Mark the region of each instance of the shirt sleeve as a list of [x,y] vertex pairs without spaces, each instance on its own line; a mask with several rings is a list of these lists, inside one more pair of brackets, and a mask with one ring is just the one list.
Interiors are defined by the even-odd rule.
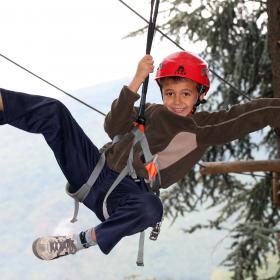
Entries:
[[128,87],[124,86],[121,91],[119,97],[115,100],[113,102],[111,106],[111,111],[106,115],[104,125],[104,129],[111,139],[116,135],[124,134],[128,132],[132,129],[133,123],[136,120],[138,112],[137,108],[134,107],[134,103],[140,98],[139,94],[130,91]]
[[218,112],[210,113],[206,112],[198,113],[193,118],[198,129],[197,139],[198,143],[210,145],[223,144],[245,136],[249,133],[259,130],[269,125],[273,127],[280,127],[280,98],[264,98],[251,101],[244,104],[233,105],[229,110],[223,110]]

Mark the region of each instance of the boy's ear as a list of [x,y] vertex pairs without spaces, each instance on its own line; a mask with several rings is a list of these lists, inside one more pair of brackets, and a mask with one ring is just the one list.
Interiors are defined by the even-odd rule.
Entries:
[[203,100],[206,94],[207,93],[202,93],[199,98],[201,102]]

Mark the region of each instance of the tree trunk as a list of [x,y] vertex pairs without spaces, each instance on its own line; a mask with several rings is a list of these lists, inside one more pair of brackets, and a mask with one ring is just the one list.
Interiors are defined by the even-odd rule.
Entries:
[[[269,50],[271,58],[272,64],[272,79],[273,97],[280,97],[280,65],[279,67],[280,59],[280,0],[267,0],[268,25],[268,38]],[[280,123],[279,126],[276,130],[278,150],[278,156],[280,159]],[[280,252],[280,233],[277,233],[277,239],[278,249]],[[279,189],[274,186],[274,192]]]
[[[272,64],[272,80],[273,96],[280,98],[280,0],[267,0],[268,25],[268,38],[269,50],[271,58]],[[277,129],[278,141],[278,155],[280,158],[280,123]]]

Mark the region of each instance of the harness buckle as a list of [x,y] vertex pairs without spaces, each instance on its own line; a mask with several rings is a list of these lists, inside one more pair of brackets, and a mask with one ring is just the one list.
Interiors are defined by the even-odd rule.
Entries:
[[145,130],[145,128],[144,124],[138,123],[139,122],[135,122],[133,123],[134,127],[138,128],[143,134]]
[[160,228],[162,223],[162,221],[158,222],[157,222],[155,226],[153,228],[150,234],[149,239],[155,241],[156,241],[160,232]]
[[149,178],[150,181],[154,181],[158,173],[157,160],[158,155],[156,155],[154,156],[152,161],[145,165],[145,167],[148,173],[149,177]]

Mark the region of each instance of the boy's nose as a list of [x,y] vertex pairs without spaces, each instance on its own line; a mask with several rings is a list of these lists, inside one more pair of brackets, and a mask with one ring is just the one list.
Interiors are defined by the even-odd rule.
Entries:
[[174,99],[175,104],[180,104],[181,103],[181,99],[180,95],[175,95],[175,101]]

